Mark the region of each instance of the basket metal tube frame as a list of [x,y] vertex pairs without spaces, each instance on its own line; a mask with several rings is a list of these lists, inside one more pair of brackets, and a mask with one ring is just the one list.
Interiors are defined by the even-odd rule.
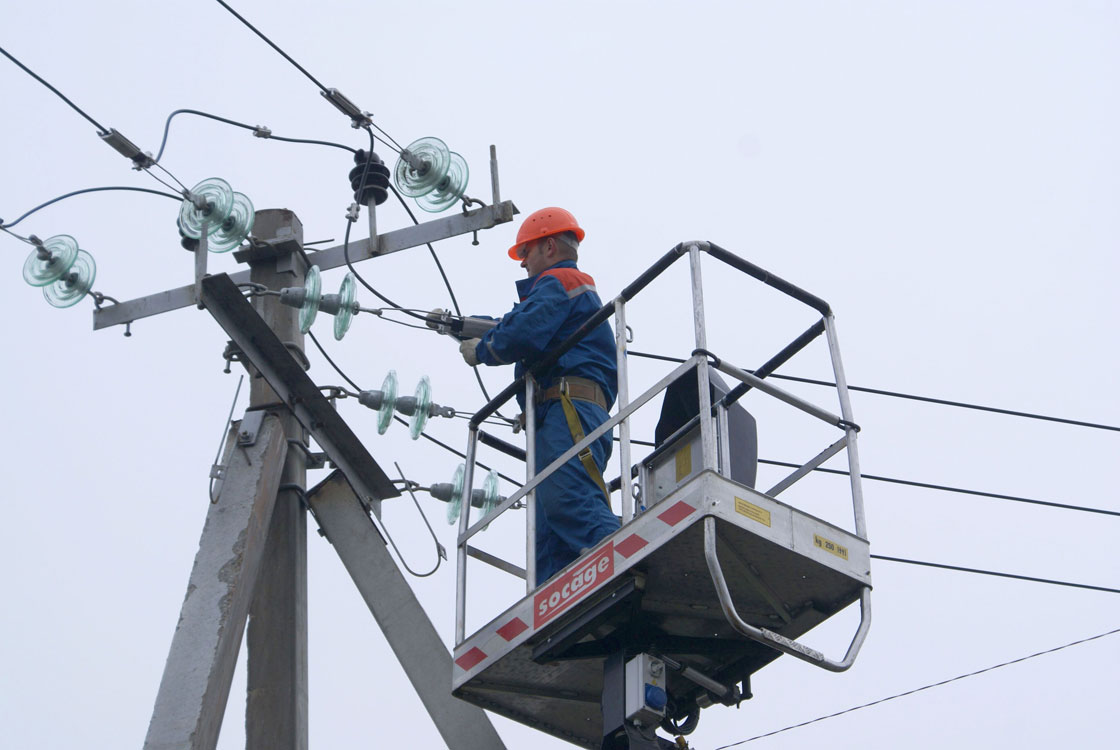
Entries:
[[850,668],[858,654],[869,630],[871,622],[870,587],[865,585],[860,592],[861,620],[844,657],[838,661],[830,659],[820,652],[767,629],[753,626],[742,619],[735,607],[717,554],[716,517],[709,516],[704,519],[704,549],[706,562],[724,614],[728,621],[736,631],[750,639],[830,671],[841,672]]
[[[496,507],[490,516],[469,526],[464,526],[461,515],[460,524],[460,532],[456,543],[461,546],[497,517],[535,489],[549,475],[596,440],[649,401],[672,382],[703,362],[703,358],[698,355],[687,360],[630,403],[622,410],[586,435],[584,439],[575,444],[541,471],[530,478],[525,484]],[[472,461],[474,455],[468,454]],[[527,428],[529,423],[527,410]]]
[[[768,494],[780,493],[845,448],[847,453],[857,536],[867,539],[856,437],[859,428],[854,422],[831,310],[825,301],[709,242],[687,242],[676,245],[613,299],[601,307],[588,321],[519,379],[510,384],[471,418],[457,546],[456,624],[455,643],[465,640],[466,567],[469,539],[524,498],[526,505],[526,592],[535,589],[535,543],[536,517],[533,491],[550,474],[617,425],[620,431],[621,482],[623,522],[634,516],[631,488],[629,416],[693,367],[696,367],[700,413],[689,425],[700,424],[705,470],[727,470],[728,446],[718,444],[718,421],[727,421],[726,408],[753,387],[796,408],[844,430],[845,435],[777,484]],[[701,251],[822,313],[822,319],[782,351],[761,377],[719,360],[708,359],[700,256]],[[535,471],[534,376],[548,367],[576,343],[613,314],[615,318],[616,357],[620,381],[617,413],[539,472]],[[695,345],[694,354],[634,400],[629,400],[627,369],[625,303],[684,255],[689,255]],[[506,499],[487,518],[470,525],[470,498],[480,422],[514,397],[522,387],[526,393],[526,484]],[[822,326],[827,339],[840,405],[841,417],[765,381],[764,377],[821,333]],[[870,625],[869,587],[861,591],[861,624],[844,659],[837,662],[766,629],[750,626],[735,612],[715,551],[714,518],[705,519],[705,555],[727,619],[746,636],[833,671],[842,671],[852,664]],[[728,395],[713,405],[710,390],[710,366],[742,382],[732,399]],[[639,487],[643,473],[639,468]]]

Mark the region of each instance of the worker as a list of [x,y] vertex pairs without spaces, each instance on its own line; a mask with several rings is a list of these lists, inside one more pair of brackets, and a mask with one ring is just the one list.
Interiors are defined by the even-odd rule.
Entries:
[[[468,366],[514,364],[517,378],[572,334],[602,306],[593,278],[577,269],[578,246],[586,234],[569,211],[553,207],[535,211],[524,220],[507,255],[527,271],[527,278],[515,283],[520,301],[481,337],[463,340],[459,349]],[[614,336],[608,323],[602,322],[537,378],[535,413],[535,471],[540,472],[583,437],[606,421],[617,394],[617,372]],[[609,430],[580,455],[572,458],[536,487],[536,582],[541,584],[621,525],[612,511],[602,473],[612,452],[612,434]],[[516,397],[524,411],[524,391]]]

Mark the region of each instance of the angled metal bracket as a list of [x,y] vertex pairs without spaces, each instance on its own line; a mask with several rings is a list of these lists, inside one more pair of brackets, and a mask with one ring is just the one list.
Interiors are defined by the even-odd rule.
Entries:
[[253,446],[256,442],[258,433],[262,425],[265,414],[263,411],[249,411],[244,416],[239,426],[237,436],[237,445],[240,447]]
[[363,504],[380,517],[380,500],[399,496],[399,492],[350,427],[334,408],[276,335],[241,293],[228,274],[219,274],[202,280],[202,299],[205,306],[248,360],[260,373],[305,429],[309,431],[334,464],[342,470],[359,495]]

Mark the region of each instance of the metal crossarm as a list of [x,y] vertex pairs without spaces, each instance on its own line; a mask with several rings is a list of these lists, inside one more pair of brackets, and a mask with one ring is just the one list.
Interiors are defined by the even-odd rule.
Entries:
[[[512,202],[505,201],[496,205],[487,206],[468,212],[381,234],[372,242],[367,238],[349,243],[349,256],[352,263],[387,254],[447,238],[478,231],[511,221],[517,210]],[[94,311],[93,328],[97,330],[197,304],[197,284],[191,284],[144,297],[103,307]],[[344,246],[340,245],[307,254],[309,265],[318,265],[322,271],[344,266],[346,262]],[[229,275],[235,284],[249,282],[251,272],[246,270]],[[205,263],[205,247],[198,262]]]

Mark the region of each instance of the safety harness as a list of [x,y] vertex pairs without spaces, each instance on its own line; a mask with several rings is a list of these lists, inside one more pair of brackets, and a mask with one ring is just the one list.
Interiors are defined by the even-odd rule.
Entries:
[[[538,404],[553,400],[560,401],[573,441],[573,446],[585,438],[585,433],[572,400],[579,400],[596,404],[608,411],[606,399],[600,386],[593,381],[578,377],[568,376],[561,378],[559,384],[540,392],[536,400]],[[578,454],[578,458],[590,477],[600,489],[604,500],[610,509],[610,495],[601,472],[595,462],[589,445]]]

